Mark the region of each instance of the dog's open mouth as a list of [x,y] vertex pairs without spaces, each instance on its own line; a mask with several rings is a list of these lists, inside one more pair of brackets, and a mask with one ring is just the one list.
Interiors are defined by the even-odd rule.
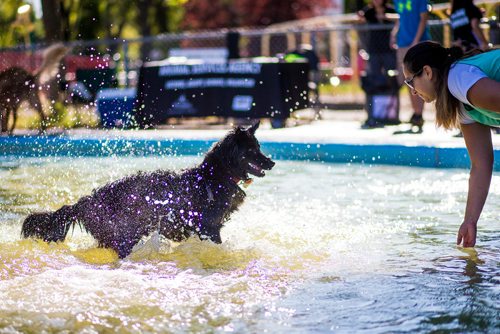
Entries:
[[262,177],[265,176],[265,173],[263,169],[259,166],[253,163],[249,162],[248,165],[248,173],[258,177]]

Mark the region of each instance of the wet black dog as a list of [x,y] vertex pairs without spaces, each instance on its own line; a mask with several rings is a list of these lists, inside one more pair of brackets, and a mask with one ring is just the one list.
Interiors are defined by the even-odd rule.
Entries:
[[264,170],[271,170],[275,163],[262,154],[255,133],[259,123],[247,129],[237,127],[224,138],[213,146],[199,166],[177,173],[161,170],[148,173],[141,172],[106,185],[93,191],[92,195],[80,199],[76,204],[65,206],[54,212],[33,213],[26,218],[22,227],[22,236],[39,238],[48,241],[63,241],[71,226],[79,224],[97,240],[100,246],[114,249],[121,258],[127,257],[139,240],[157,230],[161,234],[172,241],[181,241],[193,235],[198,235],[200,239],[208,239],[216,243],[221,243],[220,230],[231,214],[242,204],[246,194],[237,184],[242,181],[249,181],[249,174],[259,177],[265,176]]

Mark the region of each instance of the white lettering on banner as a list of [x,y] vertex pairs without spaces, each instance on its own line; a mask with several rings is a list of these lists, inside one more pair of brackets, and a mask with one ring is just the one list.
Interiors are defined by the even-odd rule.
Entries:
[[234,63],[226,64],[208,63],[206,64],[184,65],[167,65],[159,67],[158,74],[160,77],[169,76],[194,75],[211,73],[226,74],[224,73],[241,74],[261,74],[262,64],[252,63]]
[[187,88],[194,88],[202,86],[203,82],[203,79],[195,79],[191,80],[188,80],[187,83]]
[[185,65],[167,65],[159,68],[159,70],[158,74],[160,77],[165,76],[171,76],[186,75],[190,74],[190,70],[189,66]]
[[203,85],[200,87],[224,87],[224,79],[222,78],[208,78],[206,80],[205,78]]
[[183,89],[185,89],[186,84],[185,81],[186,80],[170,80],[165,82],[164,88],[168,90]]
[[206,64],[202,64],[192,65],[191,68],[192,74],[216,73],[227,73],[227,65],[225,64],[221,64],[210,63]]
[[239,78],[237,79],[233,78],[229,78],[228,80],[227,78],[226,85],[228,87],[235,87],[250,88],[255,86],[255,80],[251,78]]
[[261,71],[262,64],[254,63],[231,63],[229,66],[229,72],[231,73],[252,74],[259,74]]
[[255,79],[251,78],[227,78],[229,79],[220,78],[214,77],[216,78],[212,78],[185,80],[181,79],[173,80],[167,80],[164,85],[164,89],[169,90],[193,89],[200,88],[212,88],[216,87],[221,88],[229,87],[230,88],[251,88],[255,87]]

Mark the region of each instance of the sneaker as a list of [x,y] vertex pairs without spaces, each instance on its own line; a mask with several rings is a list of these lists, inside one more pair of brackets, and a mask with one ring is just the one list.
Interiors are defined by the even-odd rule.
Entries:
[[383,123],[373,119],[368,119],[361,125],[361,129],[369,129],[380,128],[384,127],[384,125]]
[[422,115],[419,115],[413,114],[409,122],[412,126],[412,128],[416,127],[418,130],[418,132],[422,132],[422,130],[424,122]]

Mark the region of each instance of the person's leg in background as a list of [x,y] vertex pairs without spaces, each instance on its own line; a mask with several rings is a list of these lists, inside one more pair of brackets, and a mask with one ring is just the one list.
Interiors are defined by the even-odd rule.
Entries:
[[408,88],[409,93],[412,106],[414,112],[410,120],[410,123],[414,126],[418,127],[420,132],[421,130],[422,132],[423,122],[424,124],[423,115],[424,101],[417,95],[416,94],[412,94],[411,90]]
[[363,129],[379,128],[384,126],[384,115],[379,113],[377,114],[374,113],[375,107],[373,104],[373,96],[379,94],[383,94],[387,83],[387,80],[384,71],[383,54],[373,52],[369,54],[369,59],[367,63],[366,72],[362,78],[362,87],[366,94],[365,110],[367,111],[367,118],[361,127]]
[[[422,132],[423,122],[424,124],[423,117],[424,101],[417,95],[412,94],[411,90],[408,87],[408,93],[409,91],[411,106],[412,104],[413,113],[409,121],[409,123],[418,128],[418,132]],[[400,86],[404,84],[403,64],[403,60],[405,55],[409,48],[410,47],[405,47],[401,48],[398,48],[397,53],[398,75],[398,82]]]

